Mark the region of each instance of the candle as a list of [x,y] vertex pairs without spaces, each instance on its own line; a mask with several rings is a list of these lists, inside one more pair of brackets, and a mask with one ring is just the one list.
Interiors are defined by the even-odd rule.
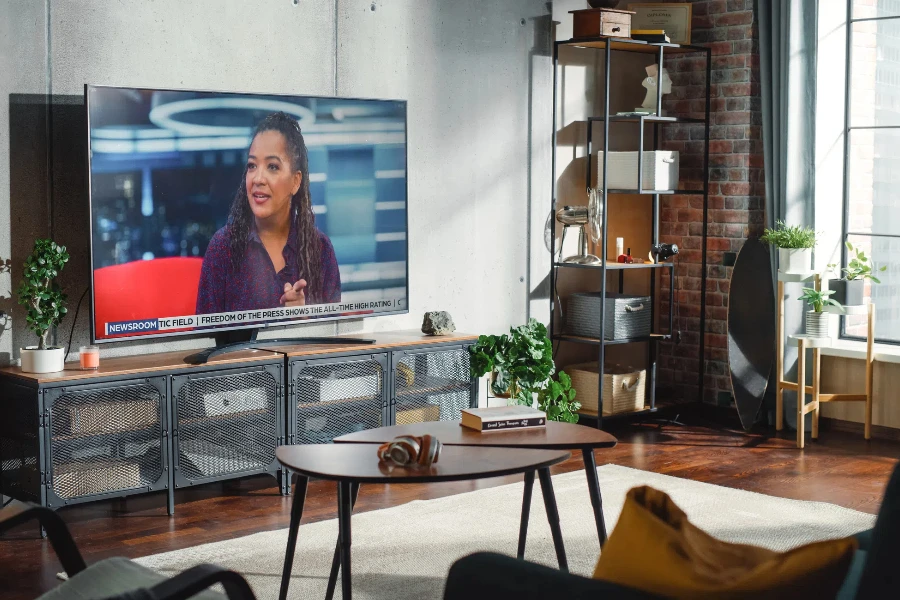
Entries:
[[81,369],[86,370],[95,369],[99,368],[99,348],[96,346],[84,346],[80,348],[80,363]]

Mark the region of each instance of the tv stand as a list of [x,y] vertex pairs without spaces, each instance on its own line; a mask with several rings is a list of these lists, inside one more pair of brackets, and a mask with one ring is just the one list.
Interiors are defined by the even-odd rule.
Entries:
[[210,358],[227,353],[250,349],[262,348],[268,346],[286,346],[320,344],[375,344],[375,339],[338,337],[303,337],[260,340],[256,339],[256,331],[254,331],[250,340],[224,343],[187,356],[184,360],[188,364],[196,365],[207,363]]

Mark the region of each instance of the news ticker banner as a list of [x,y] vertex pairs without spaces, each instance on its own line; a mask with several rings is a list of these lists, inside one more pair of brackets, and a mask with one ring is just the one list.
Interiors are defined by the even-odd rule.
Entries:
[[405,298],[388,300],[380,300],[346,303],[336,303],[229,312],[133,320],[129,321],[109,322],[104,324],[106,335],[116,335],[136,333],[161,332],[184,329],[260,323],[290,319],[323,317],[348,313],[398,310],[404,306]]

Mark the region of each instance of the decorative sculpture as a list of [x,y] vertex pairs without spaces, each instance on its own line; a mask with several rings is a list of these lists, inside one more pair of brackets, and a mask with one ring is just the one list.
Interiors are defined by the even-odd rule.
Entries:
[[[647,94],[643,102],[642,106],[637,108],[635,112],[656,114],[657,91],[659,83],[658,70],[658,65],[652,64],[646,67],[645,70],[648,76],[643,80],[642,84],[647,90]],[[663,67],[661,80],[662,82],[662,95],[671,93],[671,88],[672,82],[667,70]]]

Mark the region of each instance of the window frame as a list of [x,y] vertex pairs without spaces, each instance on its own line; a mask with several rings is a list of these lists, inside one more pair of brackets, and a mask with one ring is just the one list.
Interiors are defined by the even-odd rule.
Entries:
[[[841,244],[841,267],[848,266],[848,252],[845,244],[850,236],[874,238],[892,238],[900,240],[900,234],[888,234],[869,232],[849,231],[850,209],[850,138],[853,130],[868,130],[891,129],[900,130],[900,125],[877,125],[851,126],[850,120],[851,108],[852,44],[854,24],[860,22],[900,20],[900,14],[890,16],[853,18],[853,0],[847,0],[846,29],[844,120],[843,187]],[[847,316],[840,316],[838,334],[839,340],[866,341],[866,337],[847,334],[847,323]],[[874,343],[900,346],[900,339],[879,338],[876,333]]]

